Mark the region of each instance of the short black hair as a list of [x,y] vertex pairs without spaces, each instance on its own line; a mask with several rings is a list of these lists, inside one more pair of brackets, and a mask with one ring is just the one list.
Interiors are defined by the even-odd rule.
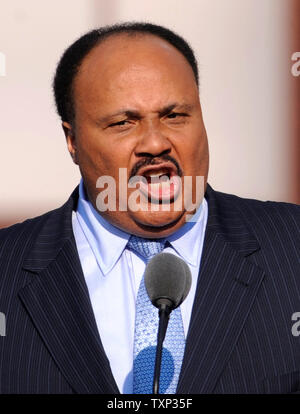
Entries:
[[53,82],[53,89],[57,111],[62,120],[68,122],[73,123],[75,115],[73,100],[73,81],[85,56],[96,46],[105,39],[113,35],[125,33],[128,34],[150,34],[158,36],[172,45],[179,51],[180,51],[190,65],[193,71],[197,85],[198,87],[199,79],[197,62],[193,51],[187,42],[182,37],[170,30],[164,27],[150,23],[136,22],[127,22],[109,26],[105,26],[91,31],[85,34],[75,41],[71,46],[66,49],[58,63]]

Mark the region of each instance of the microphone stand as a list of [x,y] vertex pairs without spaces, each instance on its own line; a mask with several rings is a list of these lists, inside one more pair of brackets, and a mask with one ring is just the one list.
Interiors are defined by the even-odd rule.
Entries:
[[[168,299],[160,299],[159,310],[159,325],[157,339],[156,356],[155,360],[155,364],[153,384],[153,394],[159,394],[159,386],[160,376],[161,364],[162,354],[163,342],[165,338],[166,333],[170,314],[172,310],[172,302]],[[171,306],[170,307],[170,302],[171,302]]]

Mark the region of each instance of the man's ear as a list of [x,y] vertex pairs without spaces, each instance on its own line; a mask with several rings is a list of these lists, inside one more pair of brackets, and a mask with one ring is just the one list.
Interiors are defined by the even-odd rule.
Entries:
[[67,143],[68,150],[71,156],[74,163],[78,165],[77,154],[76,140],[75,133],[71,124],[67,122],[63,122],[62,124],[62,128],[63,128]]

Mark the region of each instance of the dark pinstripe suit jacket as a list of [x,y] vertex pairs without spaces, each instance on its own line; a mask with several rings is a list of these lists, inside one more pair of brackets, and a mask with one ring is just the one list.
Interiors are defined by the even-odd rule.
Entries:
[[[292,314],[300,311],[300,296],[299,235],[300,207],[288,204],[248,200],[217,192],[208,187],[206,195],[209,207],[209,214],[200,273],[177,393],[288,393],[300,390],[300,337],[292,336]],[[0,311],[6,314],[6,337],[0,337],[0,393],[117,393],[118,391],[99,337],[72,230],[71,214],[76,205],[78,194],[76,189],[65,205],[58,209],[36,218],[0,231]]]

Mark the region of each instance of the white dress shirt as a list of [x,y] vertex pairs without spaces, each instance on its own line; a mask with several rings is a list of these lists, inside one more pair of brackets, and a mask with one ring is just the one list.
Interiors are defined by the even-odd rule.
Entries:
[[[139,286],[146,266],[145,261],[132,251],[125,248],[130,235],[110,224],[97,212],[87,198],[82,179],[79,188],[79,197],[77,210],[72,217],[73,230],[81,264],[88,289],[100,337],[111,367],[113,375],[121,393],[132,393],[133,346],[134,340],[135,314],[135,303]],[[163,252],[169,252],[183,259],[189,266],[192,276],[192,284],[189,294],[181,306],[181,310],[185,334],[187,335],[196,288],[208,212],[207,203],[204,199],[191,222],[185,223],[178,231],[167,238],[171,246],[165,248]]]

